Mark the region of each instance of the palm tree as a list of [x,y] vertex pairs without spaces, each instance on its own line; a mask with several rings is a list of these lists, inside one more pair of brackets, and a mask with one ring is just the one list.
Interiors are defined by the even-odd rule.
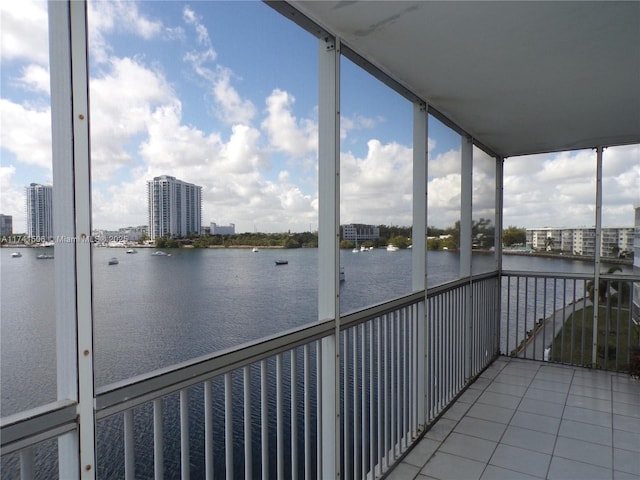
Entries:
[[552,250],[554,245],[554,241],[553,237],[547,237],[545,240],[545,247],[546,251],[550,251]]
[[[600,303],[604,303],[607,298],[607,281],[600,279],[598,285],[598,289],[599,293],[598,295],[598,299]],[[586,283],[587,292],[589,300],[593,303],[594,299],[595,285],[593,279]],[[616,272],[622,272],[621,268],[617,266],[613,266],[608,269],[607,274],[612,274]]]

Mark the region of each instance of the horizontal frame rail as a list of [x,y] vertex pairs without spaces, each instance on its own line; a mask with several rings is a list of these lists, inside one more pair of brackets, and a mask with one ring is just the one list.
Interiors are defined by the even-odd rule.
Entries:
[[57,437],[65,433],[76,429],[78,418],[76,401],[67,400],[45,405],[0,419],[0,432],[2,456],[49,439]]

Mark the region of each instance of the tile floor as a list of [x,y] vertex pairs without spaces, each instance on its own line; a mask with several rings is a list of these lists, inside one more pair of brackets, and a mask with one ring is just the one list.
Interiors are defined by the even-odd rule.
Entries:
[[640,381],[622,374],[500,357],[482,375],[439,420],[387,478],[393,480],[426,480],[430,479],[453,480],[474,480],[565,479],[569,480],[640,479]]

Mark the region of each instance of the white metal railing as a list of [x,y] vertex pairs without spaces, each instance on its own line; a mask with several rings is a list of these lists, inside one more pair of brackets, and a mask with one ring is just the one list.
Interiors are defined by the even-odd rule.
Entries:
[[[320,322],[254,342],[100,388],[95,394],[98,478],[189,478],[191,473],[200,478],[320,478],[322,452],[318,438],[321,427],[320,340],[334,333],[335,321]],[[493,359],[497,351],[496,297],[497,274],[454,282],[428,291],[427,304],[426,352],[420,351],[417,334],[426,303],[423,291],[344,316],[340,333],[341,409],[341,470],[346,478],[375,478],[383,474],[406,452],[434,418],[464,389],[465,385]],[[23,478],[31,478],[33,472],[55,472],[56,445],[38,445],[78,426],[75,403],[68,402],[2,419],[2,451],[4,472],[20,472]],[[420,411],[420,395],[427,396],[428,413]],[[419,361],[427,362],[425,378],[420,378]]]
[[502,279],[502,323],[501,350],[504,354],[523,358],[569,364],[618,371],[629,371],[631,351],[635,347],[640,347],[640,333],[637,321],[633,317],[633,285],[640,282],[640,276],[624,274],[601,274],[596,282],[594,275],[580,274],[513,272],[504,272]]
[[465,279],[443,285],[429,290],[427,309],[428,334],[427,353],[428,377],[428,420],[436,418],[449,403],[457,396],[473,377],[477,376],[495,357],[498,351],[499,325],[497,321],[499,317],[499,280],[495,273],[474,277],[473,281]]

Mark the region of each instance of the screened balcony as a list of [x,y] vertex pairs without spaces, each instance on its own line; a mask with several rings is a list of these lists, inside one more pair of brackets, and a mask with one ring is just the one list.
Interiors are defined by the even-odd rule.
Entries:
[[[3,474],[28,478],[376,478],[632,478],[640,475],[637,458],[640,384],[629,376],[640,341],[637,322],[631,315],[636,300],[627,294],[640,280],[637,270],[607,275],[598,249],[593,256],[592,273],[525,272],[505,269],[502,245],[505,164],[520,156],[577,149],[593,149],[596,245],[602,230],[602,168],[606,148],[640,143],[640,88],[636,46],[640,44],[639,4],[527,4],[525,13],[512,4],[392,2],[266,2],[318,39],[318,321],[106,385],[95,385],[92,256],[90,238],[92,212],[86,3],[52,1],[49,7],[54,174],[57,230],[77,242],[56,245],[57,402],[2,418]],[[413,128],[411,290],[409,294],[347,312],[341,311],[339,273],[341,60],[343,56],[412,103]],[[460,136],[459,250],[456,279],[435,285],[428,280],[437,274],[427,253],[428,197],[428,144],[430,119],[435,119]],[[480,161],[492,169],[495,242],[480,261],[474,250],[474,171]],[[532,21],[549,27],[543,32],[525,27]]]

